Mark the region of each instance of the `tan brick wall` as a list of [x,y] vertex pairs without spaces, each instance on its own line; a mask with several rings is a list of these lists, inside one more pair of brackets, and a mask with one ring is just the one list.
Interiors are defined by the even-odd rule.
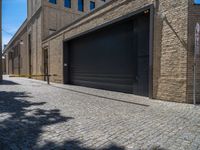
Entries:
[[[21,74],[26,74],[27,72],[27,40],[27,34],[26,30],[23,30],[18,37],[17,40],[14,41],[7,51],[8,52],[4,55],[6,59],[6,74],[16,74],[16,75],[20,73]],[[13,52],[13,60],[9,58],[9,53]],[[14,54],[16,50],[18,50],[18,54],[17,56],[15,55],[14,57]],[[23,44],[19,44],[22,42],[23,42]],[[20,69],[19,67],[20,65]]]
[[4,55],[6,62],[6,73],[4,74],[9,74],[9,64],[8,53],[4,54]]
[[[193,72],[194,56],[195,38],[195,28],[197,21],[200,25],[200,5],[194,5],[193,1],[191,0],[189,0],[189,9],[188,32],[188,66],[187,78],[188,76],[187,85],[187,96],[188,102],[192,103],[193,101]],[[197,57],[197,61],[196,68],[197,66],[196,81],[196,85],[197,85],[196,89],[197,95],[196,94],[197,102],[199,102],[200,104],[200,56]]]
[[56,76],[49,78],[51,79],[50,81],[59,83],[63,83],[63,64],[62,66],[63,62],[63,44],[62,40],[63,42],[63,38],[64,37],[60,36],[54,39],[48,44],[50,45],[48,50],[49,52],[49,74],[53,75],[54,73]]
[[2,59],[2,70],[3,74],[6,74],[6,59],[4,59],[6,58]]
[[14,73],[12,67],[12,63],[13,65],[12,60],[9,55],[11,55],[9,53],[11,52],[7,53],[6,55],[7,65],[7,74],[13,74]]
[[[191,103],[192,95],[192,69],[194,34],[194,23],[200,19],[196,16],[199,12],[199,6],[195,6],[192,4],[192,0],[183,0],[179,1],[169,0],[113,0],[108,6],[89,15],[78,22],[61,31],[57,34],[49,38],[43,42],[43,47],[47,46],[49,53],[49,74],[55,74],[58,76],[50,78],[52,82],[56,82],[63,83],[63,55],[63,40],[68,39],[118,18],[124,16],[153,3],[155,8],[154,23],[154,33],[153,66],[153,97],[159,99],[171,101]],[[42,39],[49,35],[49,28],[55,28],[57,30],[73,20],[78,18],[83,15],[79,12],[73,12],[68,15],[64,15],[71,10],[65,8],[61,11],[58,11],[56,7],[64,7],[61,3],[56,6],[49,4],[47,0],[43,0],[44,6],[42,13],[35,17],[28,26],[28,33],[32,34],[32,69],[33,74],[43,74],[43,60]],[[9,72],[11,72],[10,61],[9,59],[8,62]],[[200,87],[199,78],[197,80],[197,86]],[[73,8],[77,7],[73,3]],[[198,67],[198,77],[200,72]],[[25,63],[28,59],[24,58]],[[25,54],[25,50],[21,51]],[[198,99],[199,97],[199,89],[198,92]],[[26,55],[22,56],[26,57]],[[199,61],[198,64],[200,66]]]
[[[64,26],[79,18],[81,16],[87,12],[82,13],[77,11],[77,1],[72,1],[72,9],[68,9],[64,7],[64,0],[58,0],[56,5],[52,4],[47,0],[27,0],[27,8],[28,6],[27,14],[27,18],[28,18],[27,22],[22,25],[12,41],[9,43],[6,54],[13,50],[11,49],[14,47],[18,44],[20,40],[23,40],[24,44],[25,45],[20,45],[21,56],[20,60],[22,63],[20,67],[21,74],[25,74],[28,75],[29,73],[29,63],[28,34],[31,34],[31,53],[32,59],[31,57],[32,74],[35,75],[40,75],[44,73],[43,62],[43,52],[41,44],[43,38],[47,37],[50,33],[49,29],[53,29],[58,30]],[[18,64],[19,60],[18,58],[14,58],[13,62],[14,66],[14,74],[18,74],[19,70]],[[7,73],[12,73],[12,62],[10,59],[8,63]],[[104,3],[99,1],[101,0],[94,0],[96,1],[96,5],[99,6],[103,4]],[[41,10],[38,8],[42,8],[42,11],[38,11]],[[22,33],[22,30],[27,33]],[[89,1],[85,1],[86,4]],[[42,78],[37,78],[40,79],[44,79]]]
[[[159,13],[154,17],[156,18],[155,22],[155,26],[154,31],[155,29],[154,54],[154,94],[154,98],[172,101],[182,102],[186,102],[186,84],[187,62],[187,11],[188,9],[187,0],[178,1],[170,0],[164,1],[160,1]],[[160,15],[161,13],[163,15],[164,19]]]
[[[42,57],[42,44],[41,46],[42,40],[42,18],[41,14],[37,14],[39,15],[29,24],[28,29],[28,34],[31,34],[31,54],[32,58],[31,60],[32,70],[32,74],[35,75],[39,75],[43,74]],[[28,47],[27,50],[28,52]],[[37,78],[40,79],[42,78]]]
[[[71,8],[66,8],[64,5],[64,0],[61,0],[57,1],[57,4],[53,4],[48,2],[48,0],[44,0],[43,3],[43,20],[44,18],[43,24],[44,22],[43,29],[44,29],[43,34],[43,38],[45,38],[51,34],[50,32],[52,32],[49,30],[58,30],[67,25],[71,23],[79,18],[85,14],[90,12],[90,7],[89,9],[90,4],[90,0],[84,0],[84,12],[82,12],[78,11],[78,1],[71,1]],[[106,3],[100,0],[93,0],[95,3],[97,8]],[[109,0],[106,1],[109,2]]]
[[22,44],[21,42],[20,49],[20,60],[21,58],[20,63],[20,70],[21,74],[25,75],[23,74],[28,74],[28,58],[27,43],[27,32],[26,32],[21,36],[20,41],[24,42]]
[[[60,41],[64,35],[64,39],[68,39],[74,36],[89,30],[103,24],[125,15],[140,9],[147,5],[151,4],[155,4],[156,10],[155,14],[154,29],[154,36],[153,65],[153,97],[159,99],[180,102],[186,102],[186,91],[187,57],[187,34],[188,6],[188,1],[186,0],[179,1],[169,0],[161,0],[156,3],[152,0],[113,0],[113,3],[103,9],[102,9],[73,25],[69,27],[55,36],[50,37],[47,41],[44,41],[44,45],[49,45],[49,49],[54,52],[55,57],[50,59],[51,73],[60,75],[60,81],[62,81],[62,67],[57,68],[55,63],[52,67],[52,62],[59,61],[55,59],[61,59],[58,63],[57,66],[62,66],[62,56],[59,57],[63,50],[59,43],[62,45],[62,41]],[[164,20],[163,18],[162,20],[161,13],[166,16]]]
[[42,5],[42,1],[44,0],[27,0],[27,18],[30,19]]
[[43,9],[43,38],[45,38],[51,34],[50,31],[50,30],[54,30],[56,31],[75,20],[81,16],[81,13],[76,13],[78,14],[71,12],[73,11],[61,9],[56,7],[57,6],[52,7],[54,6],[45,6]]

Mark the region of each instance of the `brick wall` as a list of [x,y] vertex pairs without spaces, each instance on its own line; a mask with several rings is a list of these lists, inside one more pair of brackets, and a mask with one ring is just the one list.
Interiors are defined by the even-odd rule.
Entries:
[[53,75],[53,74],[57,75],[53,77],[52,76],[50,81],[59,83],[63,83],[63,64],[62,66],[63,62],[63,50],[62,52],[63,46],[63,38],[64,37],[60,36],[56,38],[51,42],[49,42],[49,50],[48,48],[49,52],[49,74]]
[[44,0],[27,0],[27,18],[30,19],[37,11],[42,5],[42,1]]
[[156,18],[155,23],[155,29],[154,27],[155,34],[154,61],[154,98],[172,101],[182,102],[186,102],[186,84],[187,62],[187,17],[188,5],[187,0],[183,0],[179,1],[169,0],[165,1],[163,0],[159,4],[158,12],[155,17]]
[[[58,77],[52,79],[52,81],[62,81],[62,61],[63,63],[62,53],[63,49],[62,44],[62,39],[68,39],[79,34],[111,21],[118,18],[135,11],[140,9],[147,5],[154,4],[155,8],[154,33],[154,39],[153,62],[153,97],[159,99],[180,102],[187,102],[186,98],[187,62],[187,38],[188,32],[187,28],[188,12],[188,1],[186,0],[179,1],[169,0],[162,0],[158,1],[148,0],[113,0],[113,2],[105,8],[98,11],[81,20],[75,24],[70,26],[56,35],[51,37],[43,43],[46,47],[48,44],[50,53],[55,56],[50,56],[50,70],[51,74],[58,74]],[[57,65],[53,64],[57,61]],[[160,16],[166,16],[163,18]]]
[[27,74],[28,66],[28,58],[27,43],[27,32],[26,32],[21,36],[20,41],[24,43],[21,43],[20,48],[20,71],[22,75]]
[[[90,0],[85,0],[84,3],[84,12],[78,11],[78,1],[71,1],[71,8],[66,8],[64,5],[64,0],[61,0],[57,1],[57,4],[48,3],[50,2],[48,0],[44,0],[43,3],[43,24],[44,22],[43,29],[44,29],[43,34],[43,38],[45,38],[51,34],[54,30],[56,31],[67,25],[71,23],[85,14],[90,12],[90,7],[89,9],[90,4]],[[100,0],[93,0],[95,3],[97,8],[106,3]],[[107,0],[108,3],[111,0]],[[51,30],[53,31],[50,31]]]
[[[51,78],[51,82],[63,83],[63,40],[69,39],[75,36],[99,26],[119,18],[143,8],[148,5],[153,4],[155,9],[154,21],[153,62],[153,98],[179,102],[185,102],[192,103],[192,80],[193,76],[192,71],[192,67],[194,39],[194,23],[200,19],[197,15],[199,12],[199,6],[195,6],[192,4],[192,0],[183,0],[179,1],[169,0],[113,0],[107,6],[99,10],[97,10],[75,23],[62,30],[58,33],[50,37],[42,43],[42,39],[49,35],[49,28],[55,28],[57,30],[67,24],[65,21],[72,19],[73,20],[78,18],[83,15],[75,13],[77,15],[68,16],[63,13],[71,10],[65,10],[61,13],[57,12],[56,7],[63,7],[63,5],[53,6],[47,2],[45,5],[43,11],[33,18],[29,23],[27,29],[27,34],[31,33],[32,37],[32,74],[42,74],[44,69],[43,66],[43,48],[48,48],[49,54],[49,73],[58,75]],[[199,90],[200,83],[199,82],[200,67],[198,68],[197,86]],[[11,73],[11,62],[8,58],[8,62],[9,73]],[[198,90],[197,93],[197,98],[199,99],[200,91]],[[27,57],[24,50],[24,53],[23,57]],[[28,51],[28,45],[25,49]],[[27,58],[24,58],[25,62]],[[29,72],[27,70],[23,72]],[[27,38],[27,36],[23,38]]]
[[[27,53],[27,34],[26,30],[23,30],[15,41],[11,44],[7,50],[7,53],[4,55],[6,59],[6,74],[26,74],[27,72],[28,65],[27,64],[27,58],[28,60]],[[23,42],[23,44],[19,44],[22,42]],[[12,52],[12,56],[11,58],[11,54]]]
[[2,59],[2,68],[3,74],[6,74],[6,59],[4,59],[6,58]]
[[[64,26],[79,18],[81,16],[88,12],[87,10],[83,13],[78,11],[77,8],[77,1],[72,1],[72,9],[68,9],[64,7],[64,0],[59,0],[56,5],[52,4],[47,0],[37,0],[31,1],[33,0],[27,0],[27,8],[28,6],[27,15],[27,21],[21,26],[19,30],[15,36],[8,45],[6,49],[7,53],[11,52],[13,47],[14,47],[18,44],[20,40],[23,40],[24,44],[25,45],[20,45],[20,49],[22,52],[21,59],[22,65],[20,68],[22,74],[24,74],[28,75],[29,73],[29,49],[28,36],[30,33],[31,37],[31,53],[32,59],[31,57],[32,74],[37,75],[41,75],[44,71],[43,60],[42,39],[50,35],[50,30],[58,30]],[[10,58],[8,64],[9,64],[7,69],[9,74],[10,73],[18,74],[19,67],[17,65],[19,61],[18,58],[14,58],[12,63],[11,59]],[[94,0],[96,3],[97,7],[103,4],[104,3],[99,0]],[[86,2],[85,7],[89,5],[89,1],[84,1]],[[27,30],[25,31],[25,36],[24,34],[24,30]],[[11,64],[14,64],[13,68]],[[89,9],[85,8],[85,10]],[[43,78],[39,78],[37,79],[41,79]],[[23,29],[23,34],[22,32]]]
[[[43,74],[43,65],[42,61],[43,57],[42,48],[41,42],[42,44],[42,16],[40,12],[35,18],[28,26],[28,34],[31,34],[31,58],[32,74],[35,75],[39,75]],[[41,79],[40,77],[37,79]],[[27,50],[28,52],[28,47]]]

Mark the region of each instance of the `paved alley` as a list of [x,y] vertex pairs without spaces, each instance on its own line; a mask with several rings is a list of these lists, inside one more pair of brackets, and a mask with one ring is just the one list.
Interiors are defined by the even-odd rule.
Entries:
[[75,86],[56,84],[47,85],[46,82],[21,78],[10,78],[5,75],[4,82],[0,84],[0,149],[11,150],[48,150],[52,149],[59,150],[133,150],[163,149],[161,150],[200,150],[200,106],[159,101],[133,95]]

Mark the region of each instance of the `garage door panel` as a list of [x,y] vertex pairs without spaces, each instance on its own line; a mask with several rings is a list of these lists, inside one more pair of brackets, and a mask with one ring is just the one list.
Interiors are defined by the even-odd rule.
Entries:
[[[105,43],[99,43],[99,39],[93,40],[96,38],[92,36],[88,38],[88,40],[79,41],[79,40],[74,43],[70,43],[70,49],[72,50],[71,55],[72,60],[71,67],[74,68],[76,67],[77,70],[82,70],[90,72],[102,73],[103,72],[117,73],[124,72],[122,73],[127,73],[131,72],[130,67],[134,67],[133,65],[136,60],[132,59],[134,55],[134,49],[131,45],[132,41],[128,42],[129,43],[130,43],[129,47],[127,46],[128,44],[123,47],[121,44],[123,42],[114,41],[110,42],[106,45]],[[99,37],[103,38],[108,34],[103,35],[100,34]],[[94,46],[90,43],[96,43]],[[130,49],[133,49],[133,51],[130,51]],[[126,43],[125,40],[124,43]]]
[[142,15],[141,17],[125,20],[122,22],[117,23],[104,28],[69,41],[64,45],[67,45],[69,53],[69,60],[70,64],[69,79],[71,84],[91,87],[131,93],[142,95],[148,95],[148,80],[149,48],[149,16]]
[[82,86],[86,86],[88,87],[101,89],[115,91],[123,92],[128,93],[132,93],[132,85],[122,84],[115,84],[107,83],[95,82],[89,81],[77,80],[73,83],[76,85]]
[[104,74],[103,75],[89,74],[73,73],[72,81],[81,80],[86,81],[99,82],[104,83],[108,83],[123,84],[132,85],[134,80],[133,79],[132,75],[128,76],[129,75],[125,76],[117,76],[109,75],[111,76]]

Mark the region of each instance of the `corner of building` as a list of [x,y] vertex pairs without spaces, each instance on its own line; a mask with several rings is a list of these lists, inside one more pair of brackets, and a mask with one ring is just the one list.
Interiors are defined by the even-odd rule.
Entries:
[[188,30],[187,29],[188,5],[187,0],[181,1],[168,0],[166,1],[161,1],[157,0],[159,1],[155,1],[155,13],[154,36],[154,45],[153,78],[153,98],[158,99],[177,102],[187,102],[186,92],[187,82],[186,84],[187,68],[187,34]]

